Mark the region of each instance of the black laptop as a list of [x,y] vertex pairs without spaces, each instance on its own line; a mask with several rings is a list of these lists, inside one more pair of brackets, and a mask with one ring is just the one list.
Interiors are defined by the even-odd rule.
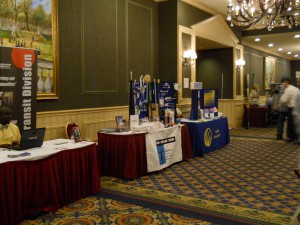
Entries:
[[21,144],[12,146],[11,149],[16,150],[23,150],[38,147],[42,146],[45,134],[45,132],[46,128],[38,128],[36,129],[25,130],[21,132],[21,138],[20,143]]

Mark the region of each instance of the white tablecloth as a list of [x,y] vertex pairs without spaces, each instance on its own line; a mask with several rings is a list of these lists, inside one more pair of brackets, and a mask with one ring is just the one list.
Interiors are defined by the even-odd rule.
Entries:
[[[0,148],[0,164],[3,163],[14,161],[29,161],[42,159],[59,152],[65,150],[75,149],[85,147],[94,144],[94,142],[83,141],[78,143],[74,143],[74,141],[67,139],[54,139],[56,140],[45,141],[41,147],[35,148],[19,151],[13,150],[9,150],[4,148]],[[19,156],[15,158],[9,158],[8,155],[14,155],[12,156],[18,155],[25,152],[27,152],[31,154],[28,156]]]

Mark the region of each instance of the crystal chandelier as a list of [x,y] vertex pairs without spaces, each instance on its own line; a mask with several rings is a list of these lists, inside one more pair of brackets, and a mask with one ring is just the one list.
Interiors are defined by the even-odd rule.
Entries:
[[258,29],[266,28],[270,31],[276,26],[287,26],[291,29],[293,26],[297,26],[299,24],[298,17],[300,10],[300,0],[229,0],[227,19],[231,24],[231,26],[235,25],[244,29],[246,29],[252,26],[253,28]]

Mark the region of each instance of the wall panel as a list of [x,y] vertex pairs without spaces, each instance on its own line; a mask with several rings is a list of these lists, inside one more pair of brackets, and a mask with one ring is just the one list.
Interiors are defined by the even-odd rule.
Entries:
[[[48,100],[38,101],[37,106],[37,112],[91,108],[120,106],[128,104],[128,90],[129,72],[127,51],[129,42],[139,50],[138,54],[134,49],[130,48],[131,52],[130,55],[137,54],[135,57],[141,58],[136,63],[141,69],[132,68],[135,79],[142,74],[153,72],[157,78],[158,64],[158,3],[153,1],[145,0],[99,0],[93,1],[73,0],[58,1],[58,7],[59,59],[59,78],[58,82],[59,100]],[[129,22],[130,28],[130,38],[127,34],[128,18],[128,11],[129,9],[129,15],[133,15],[133,22]],[[141,26],[135,26],[134,22]],[[149,37],[150,30],[152,32]]]
[[144,74],[148,74],[153,75],[153,9],[149,7],[139,4],[133,1],[127,1],[127,38],[127,64],[128,70],[130,70],[136,75],[134,76],[139,76]]
[[[82,29],[82,89],[83,93],[103,93],[112,92],[116,93],[118,89],[118,13],[117,6],[118,8],[117,0],[101,0],[99,1],[82,1],[82,20],[83,22]],[[101,42],[101,45],[97,44]]]
[[263,66],[263,62],[264,58],[262,56],[254,54],[251,54],[250,57],[251,57],[250,80],[250,91],[252,88],[254,83],[259,84],[260,89],[263,90],[264,90],[263,83],[264,83],[263,80],[264,75]]

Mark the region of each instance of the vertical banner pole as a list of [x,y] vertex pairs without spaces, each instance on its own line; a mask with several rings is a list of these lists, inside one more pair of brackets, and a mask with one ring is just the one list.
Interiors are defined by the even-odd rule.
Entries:
[[222,79],[221,83],[222,81],[221,90],[221,99],[223,99],[223,81],[224,83],[223,78],[223,72],[222,75]]

